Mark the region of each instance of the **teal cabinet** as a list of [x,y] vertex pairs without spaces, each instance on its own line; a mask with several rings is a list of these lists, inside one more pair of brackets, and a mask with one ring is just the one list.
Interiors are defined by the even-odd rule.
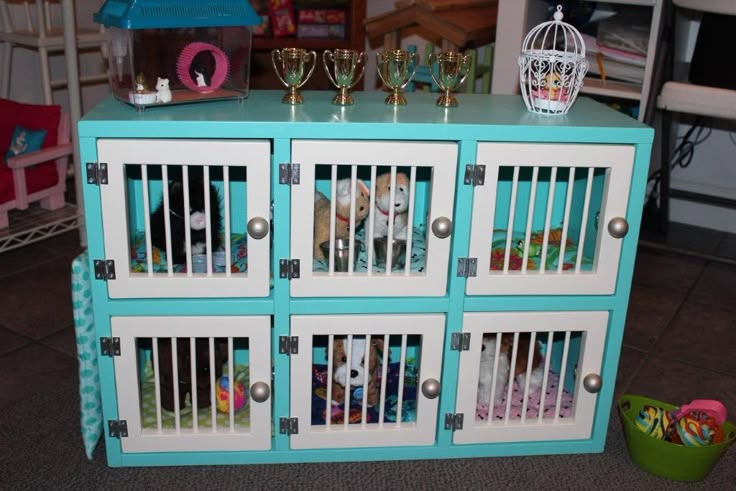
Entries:
[[104,419],[114,430],[105,437],[110,466],[252,463],[519,455],[602,451],[610,414],[631,283],[653,133],[650,128],[583,97],[566,116],[546,117],[527,112],[520,97],[467,94],[456,109],[437,108],[432,94],[412,94],[407,107],[386,107],[382,92],[356,93],[354,107],[333,106],[330,93],[307,92],[303,106],[283,105],[279,91],[255,91],[246,101],[152,108],[141,114],[108,98],[88,113],[79,124],[80,151],[87,170],[84,197],[90,263],[97,276],[92,286],[97,337],[111,355],[100,359]]

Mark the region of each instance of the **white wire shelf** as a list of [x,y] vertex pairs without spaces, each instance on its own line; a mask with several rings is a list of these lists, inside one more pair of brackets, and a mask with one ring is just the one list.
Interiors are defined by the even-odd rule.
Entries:
[[63,208],[53,211],[45,210],[36,204],[31,206],[26,210],[13,210],[9,212],[9,227],[0,231],[0,254],[7,251],[76,229],[82,225],[82,216],[76,205],[68,204]]

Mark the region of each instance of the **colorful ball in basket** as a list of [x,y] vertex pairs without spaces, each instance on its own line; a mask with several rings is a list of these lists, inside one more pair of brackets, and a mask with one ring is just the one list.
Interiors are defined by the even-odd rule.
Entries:
[[659,439],[664,439],[668,428],[673,420],[670,412],[660,407],[645,405],[637,415],[635,421],[636,428],[652,437]]
[[[227,79],[229,72],[229,61],[226,54],[222,50],[211,44],[202,42],[193,42],[184,47],[180,53],[177,62],[177,75],[182,84],[189,89],[196,92],[204,94],[211,93],[220,88]],[[214,59],[214,70],[210,77],[209,84],[204,82],[204,74],[198,74],[194,80],[191,74],[192,64],[196,56],[202,53],[210,53]]]
[[[216,405],[218,410],[224,413],[229,413],[230,409],[230,387],[228,375],[222,375],[218,381],[216,389]],[[234,410],[237,411],[243,408],[247,401],[247,397],[244,385],[240,382],[236,380],[233,387]]]

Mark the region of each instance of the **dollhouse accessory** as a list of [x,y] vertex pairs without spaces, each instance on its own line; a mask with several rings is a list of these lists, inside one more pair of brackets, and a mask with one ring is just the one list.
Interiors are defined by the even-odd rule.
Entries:
[[[430,53],[428,63],[431,68],[431,75],[433,80],[444,93],[436,101],[436,106],[447,107],[456,107],[458,104],[457,99],[450,93],[459,87],[465,80],[469,73],[472,60],[470,56],[456,52],[449,51],[438,54]],[[439,76],[434,76],[436,71]],[[434,69],[436,64],[437,70]]]
[[[176,72],[181,83],[190,90],[203,94],[212,93],[219,89],[228,78],[230,68],[230,64],[227,55],[220,49],[212,44],[201,42],[193,42],[184,47],[177,58],[177,65]],[[202,53],[210,53],[214,60],[214,70],[211,75],[209,85],[205,81],[204,74],[200,71],[196,78],[192,80],[191,71],[193,62],[196,56]]]
[[[282,48],[281,50],[277,49],[272,50],[272,64],[276,74],[282,84],[286,86],[288,91],[282,99],[282,103],[291,104],[303,104],[303,97],[298,91],[310,78],[316,65],[316,52],[307,50],[300,48]],[[305,77],[305,66],[308,62],[311,56],[312,62],[310,67]]]
[[129,93],[129,102],[133,104],[144,105],[149,104],[153,104],[157,102],[157,92],[146,89],[144,74],[139,73],[135,79],[135,90]]
[[376,58],[378,74],[381,79],[387,87],[393,93],[385,99],[385,104],[398,106],[407,104],[406,99],[400,91],[410,82],[414,75],[419,64],[419,54],[415,52],[411,53],[405,50],[397,49],[392,51],[376,53]]
[[[229,413],[230,409],[230,385],[228,375],[222,375],[219,379],[217,384],[216,399],[216,406],[219,411],[225,413]],[[236,378],[232,387],[233,393],[234,411],[237,411],[243,408],[247,402],[247,395],[243,383]]]
[[[349,218],[347,221],[335,217],[334,224],[334,238],[349,239],[350,235],[349,231],[351,210],[351,197],[355,195],[354,202],[355,224],[356,228],[369,215],[369,197],[370,191],[363,181],[357,179],[355,193],[351,192],[351,178],[337,180],[336,189],[336,215]],[[325,259],[329,256],[324,254],[320,244],[327,242],[329,246],[331,221],[331,202],[322,192],[316,192],[314,206],[314,230],[313,251],[315,259]]]
[[579,91],[588,68],[588,63],[585,57],[585,44],[579,31],[569,24],[562,22],[562,7],[558,4],[553,21],[544,22],[532,29],[523,41],[522,50],[519,60],[521,93],[529,111],[544,114],[566,114],[572,105]]
[[157,78],[156,91],[156,102],[165,103],[171,102],[172,98],[172,93],[169,87],[169,79],[164,79],[160,78]]
[[[349,91],[353,87],[359,82],[363,75],[366,61],[366,54],[357,50],[343,49],[336,49],[333,51],[327,50],[323,52],[323,63],[325,71],[331,83],[337,87],[338,92],[332,100],[332,103],[338,105],[351,105],[355,103]],[[357,66],[361,64],[360,72],[356,76]]]

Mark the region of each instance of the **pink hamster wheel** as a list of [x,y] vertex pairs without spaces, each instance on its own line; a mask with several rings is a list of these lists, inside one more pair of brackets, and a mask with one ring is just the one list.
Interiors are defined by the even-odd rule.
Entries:
[[[187,45],[180,53],[177,62],[177,74],[179,79],[185,87],[193,91],[204,94],[213,92],[223,85],[228,76],[229,70],[229,62],[227,57],[223,51],[212,44],[201,42],[194,42]],[[208,86],[198,86],[191,77],[190,72],[190,68],[195,56],[203,52],[210,52],[214,58],[215,62],[215,69]]]

